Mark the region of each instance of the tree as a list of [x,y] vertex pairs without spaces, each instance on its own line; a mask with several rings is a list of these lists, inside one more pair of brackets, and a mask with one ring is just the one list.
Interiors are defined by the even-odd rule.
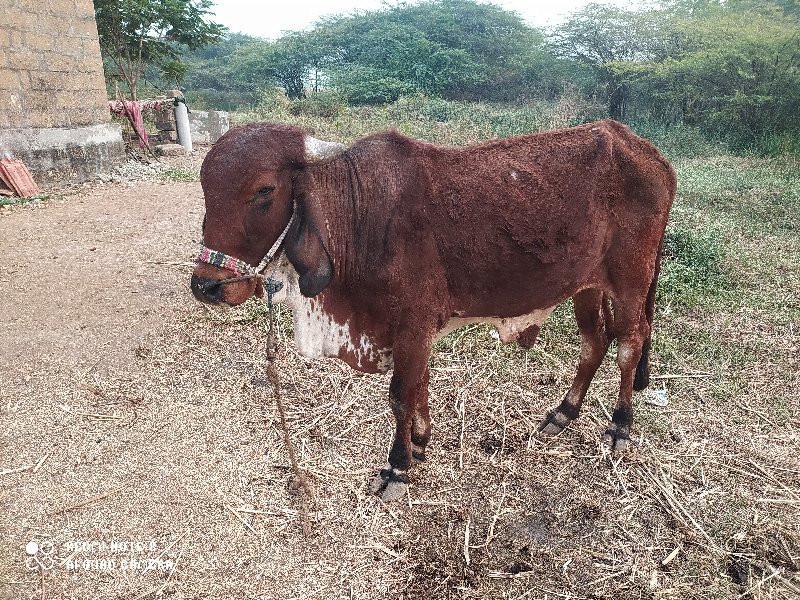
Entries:
[[313,33],[294,33],[288,34],[274,42],[258,42],[242,48],[232,56],[232,74],[238,80],[253,88],[259,89],[274,85],[282,87],[291,100],[305,97],[306,84],[312,72],[318,69],[324,60],[324,52],[316,41]]
[[525,25],[518,15],[490,4],[480,4],[472,0],[434,0],[415,5],[400,4],[390,9],[327,19],[318,24],[315,33],[326,48],[326,67],[333,83],[354,103],[386,102],[396,99],[398,95],[416,91],[452,99],[512,99],[520,94],[529,65],[536,62],[542,43],[542,35]]
[[800,21],[787,9],[792,3],[755,0],[730,0],[724,4],[712,1],[694,0],[674,3],[671,17],[673,30],[679,33],[680,48],[663,60],[642,63],[636,66],[635,85],[646,102],[660,113],[653,116],[664,118],[668,114],[685,123],[698,126],[714,137],[728,140],[739,146],[753,146],[769,136],[800,131],[800,26]]
[[183,50],[182,59],[189,67],[184,83],[189,90],[190,102],[193,106],[197,104],[221,110],[233,110],[245,106],[252,107],[261,99],[261,87],[242,77],[237,70],[238,57],[250,46],[262,42],[259,38],[237,33],[228,33],[220,42],[195,50]]
[[101,49],[106,60],[114,65],[116,72],[107,73],[107,77],[124,79],[128,87],[131,99],[137,99],[137,86],[148,65],[158,67],[167,77],[179,80],[186,74],[180,58],[181,47],[195,49],[219,41],[225,30],[223,26],[206,20],[212,0],[102,0],[95,0],[95,10]]
[[598,91],[608,106],[609,114],[616,119],[625,119],[631,95],[627,70],[638,63],[663,60],[674,51],[675,33],[659,11],[632,11],[608,5],[590,4],[574,14],[564,23],[555,29],[552,39],[553,48],[561,56],[579,61],[593,71],[599,85]]

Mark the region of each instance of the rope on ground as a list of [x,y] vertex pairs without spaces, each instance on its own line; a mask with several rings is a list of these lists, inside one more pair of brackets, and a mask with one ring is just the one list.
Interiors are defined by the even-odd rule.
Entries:
[[267,364],[267,378],[273,387],[275,400],[280,418],[280,422],[285,446],[289,455],[291,467],[294,474],[294,478],[291,488],[299,493],[301,500],[301,521],[303,532],[306,537],[310,536],[311,530],[309,515],[309,504],[313,496],[313,491],[305,475],[298,465],[292,441],[280,392],[279,378],[275,365],[274,357],[271,357]]
[[275,400],[279,415],[284,443],[289,456],[294,478],[290,489],[297,492],[301,499],[301,522],[303,533],[308,538],[312,533],[309,515],[309,505],[314,496],[313,490],[304,473],[298,465],[293,444],[280,391],[280,381],[276,366],[277,348],[275,341],[275,323],[273,297],[281,287],[279,283],[267,280],[264,285],[267,296],[267,301],[269,312],[269,329],[267,339],[267,360],[266,371],[267,379],[273,387]]

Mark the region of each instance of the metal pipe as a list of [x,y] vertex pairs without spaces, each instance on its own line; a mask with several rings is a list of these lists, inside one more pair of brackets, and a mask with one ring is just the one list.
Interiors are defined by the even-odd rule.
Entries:
[[175,108],[174,108],[177,126],[178,141],[184,148],[188,155],[192,150],[192,144],[190,128],[188,116],[188,109],[184,98],[180,97],[181,98],[175,98]]

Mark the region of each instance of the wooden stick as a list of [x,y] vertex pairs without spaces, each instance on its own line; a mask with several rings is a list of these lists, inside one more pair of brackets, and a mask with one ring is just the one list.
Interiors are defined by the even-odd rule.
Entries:
[[247,522],[229,505],[225,503],[225,506],[242,524],[254,534],[258,535],[257,533],[248,522]]
[[76,504],[67,506],[57,510],[49,512],[47,516],[54,516],[72,510],[82,508],[97,501],[104,499],[121,491],[122,486],[111,491],[96,495],[86,499]]
[[470,564],[469,546],[470,530],[470,526],[471,520],[469,514],[466,520],[464,536],[464,540],[463,555],[467,566]]
[[0,476],[10,474],[26,471],[35,467],[35,464],[25,466],[6,470],[0,472]]
[[712,375],[709,373],[701,372],[703,373],[689,374],[668,374],[653,376],[650,377],[651,380],[660,380],[679,379],[683,379],[706,378]]
[[47,458],[49,457],[49,454],[45,454],[37,463],[34,467],[32,471],[34,474],[38,472],[39,469]]
[[280,393],[279,381],[277,372],[275,368],[275,360],[272,356],[267,365],[267,377],[273,386],[275,399],[279,414],[284,441],[295,477],[295,482],[300,489],[301,501],[301,516],[303,532],[306,537],[310,536],[311,532],[311,528],[308,513],[308,508],[307,501],[313,497],[313,492],[298,464],[296,458],[288,427],[286,416]]

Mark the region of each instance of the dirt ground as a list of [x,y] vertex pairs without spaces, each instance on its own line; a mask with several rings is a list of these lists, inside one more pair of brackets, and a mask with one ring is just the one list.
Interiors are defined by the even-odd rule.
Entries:
[[[729,403],[715,395],[721,381],[742,375],[721,364],[716,372],[698,371],[695,364],[654,364],[654,373],[681,375],[656,384],[670,393],[670,408],[636,403],[635,449],[614,459],[598,443],[617,387],[613,360],[598,374],[581,420],[553,441],[535,435],[536,423],[568,387],[579,346],[567,312],[558,313],[534,351],[500,345],[480,326],[457,332],[439,345],[432,361],[431,396],[435,430],[428,462],[416,469],[407,499],[388,505],[366,493],[368,477],[384,463],[392,432],[385,376],[358,376],[336,360],[306,361],[292,351],[287,311],[280,311],[282,351],[278,364],[294,445],[315,490],[307,511],[291,485],[292,476],[270,392],[259,384],[263,376],[264,307],[255,301],[231,311],[206,309],[194,301],[187,286],[203,213],[200,183],[167,181],[92,184],[40,202],[0,209],[0,598],[471,598],[800,598],[800,472],[796,397],[797,373],[775,381],[762,371],[747,374],[768,390],[758,397],[787,399],[779,406],[754,402],[745,384]],[[777,353],[796,356],[797,334],[778,329],[753,332]],[[723,331],[743,327],[733,317],[712,327]],[[199,156],[180,167],[196,171]]]

